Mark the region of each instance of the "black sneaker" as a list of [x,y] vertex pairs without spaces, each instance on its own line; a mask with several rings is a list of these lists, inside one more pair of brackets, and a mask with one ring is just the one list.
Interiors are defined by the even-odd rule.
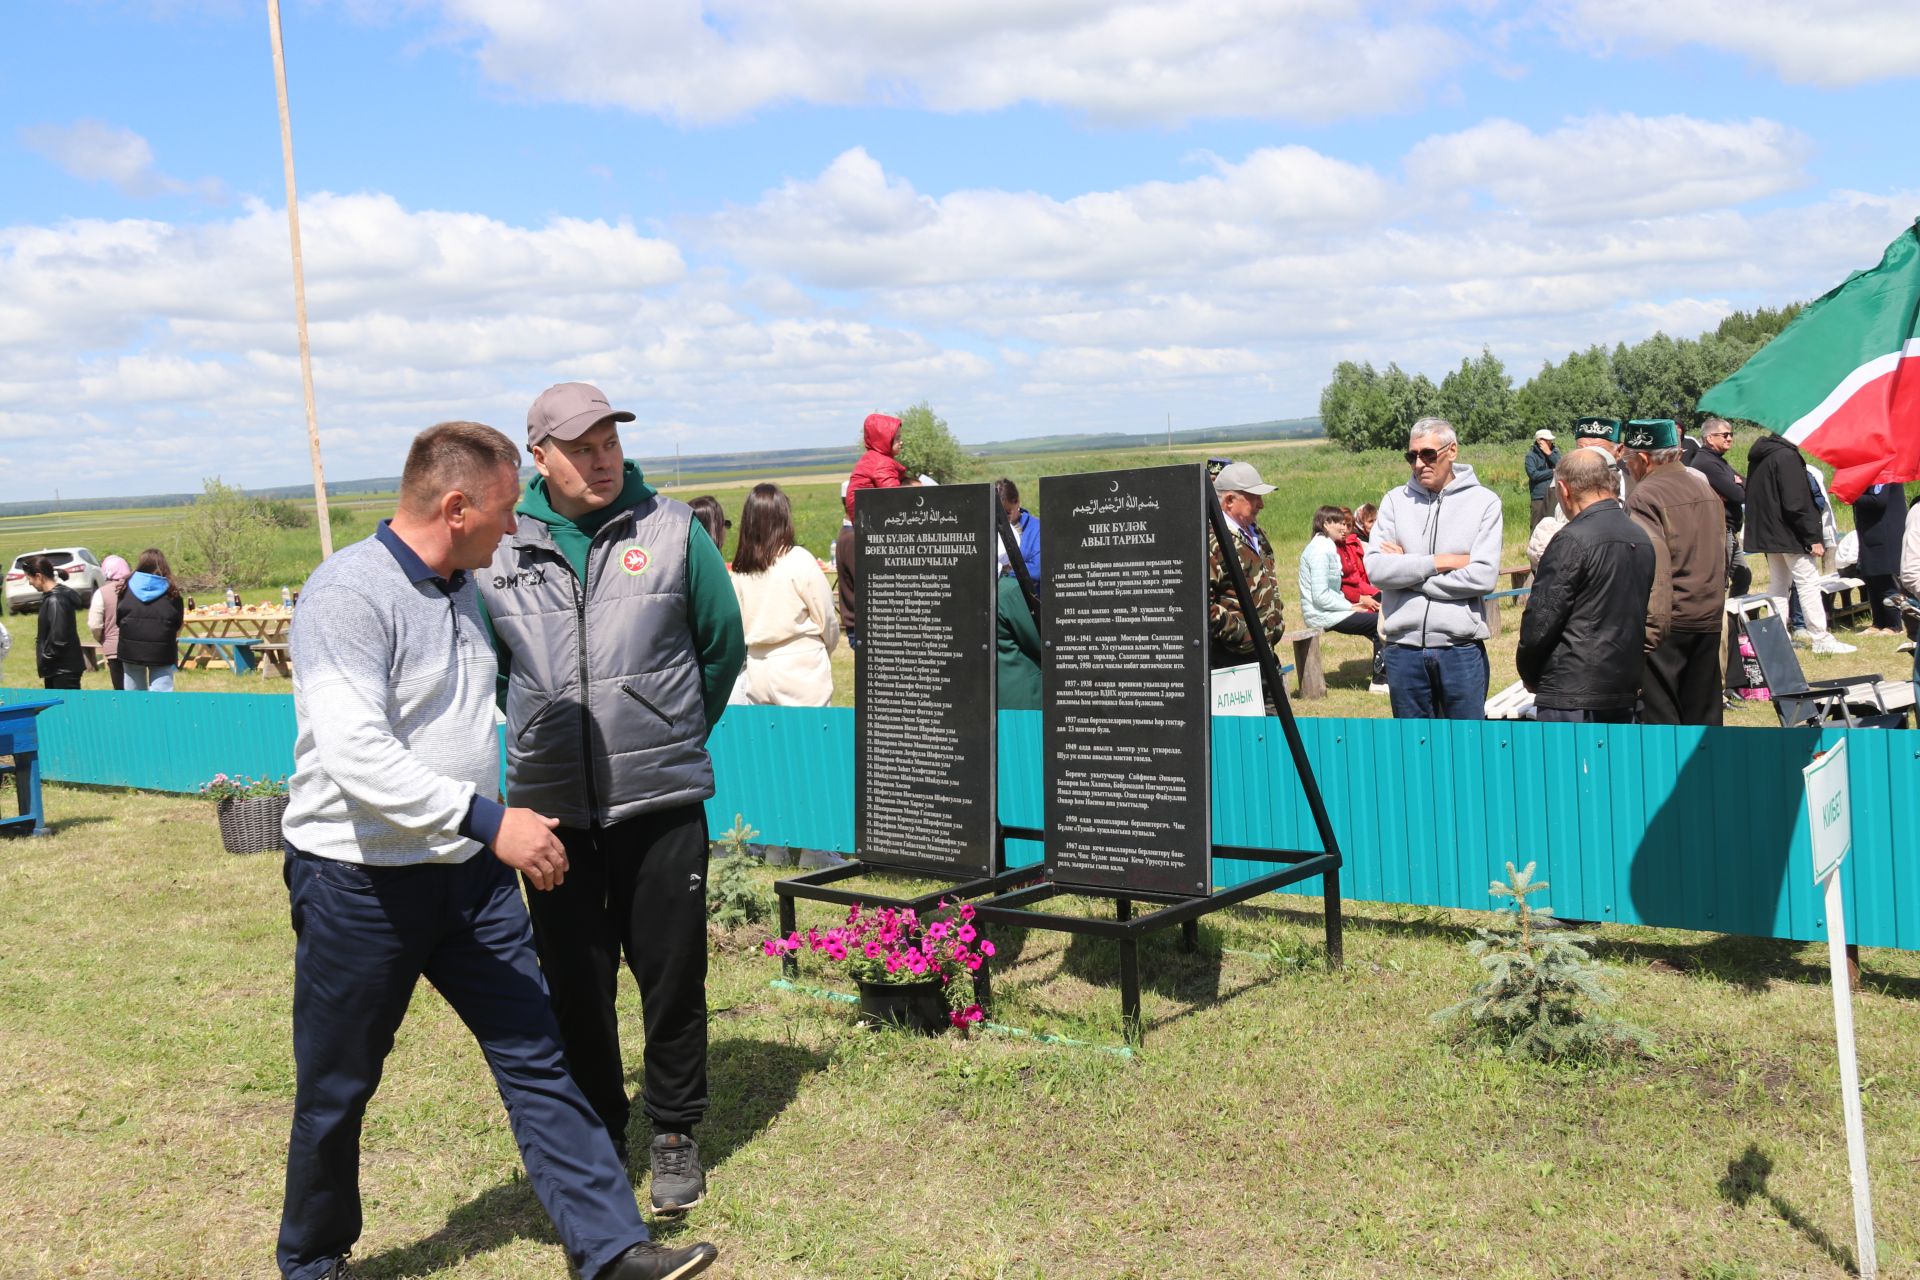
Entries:
[[682,1214],[703,1202],[706,1187],[704,1173],[698,1157],[698,1145],[689,1135],[664,1132],[653,1137],[650,1148],[652,1173],[650,1199],[653,1212],[661,1214]]
[[599,1273],[595,1280],[679,1280],[697,1275],[706,1270],[717,1259],[717,1249],[710,1243],[702,1242],[683,1248],[673,1248],[656,1241],[647,1241],[632,1246]]

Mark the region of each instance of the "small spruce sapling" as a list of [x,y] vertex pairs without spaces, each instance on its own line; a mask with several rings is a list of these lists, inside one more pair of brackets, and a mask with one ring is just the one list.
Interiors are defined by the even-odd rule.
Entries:
[[1507,862],[1508,882],[1492,881],[1490,894],[1513,900],[1499,909],[1513,912],[1514,925],[1504,928],[1480,928],[1468,948],[1486,975],[1472,987],[1468,999],[1434,1014],[1434,1020],[1469,1036],[1480,1035],[1503,1044],[1508,1057],[1547,1060],[1593,1056],[1648,1048],[1649,1034],[1630,1024],[1592,1016],[1585,1005],[1610,1003],[1614,998],[1601,981],[1605,970],[1585,949],[1594,942],[1591,935],[1560,929],[1541,929],[1542,918],[1552,916],[1551,907],[1533,905],[1528,899],[1550,887],[1546,881],[1534,882],[1535,862],[1518,871]]
[[727,931],[766,920],[774,913],[771,898],[757,881],[752,870],[756,860],[748,852],[749,844],[761,834],[743,821],[743,816],[737,813],[733,827],[719,835],[716,841],[723,853],[712,861],[709,869],[707,898],[710,925],[720,930]]

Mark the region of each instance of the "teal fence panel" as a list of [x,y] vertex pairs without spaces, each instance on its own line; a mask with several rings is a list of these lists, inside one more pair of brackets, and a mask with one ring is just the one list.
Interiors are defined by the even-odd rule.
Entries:
[[[1800,770],[1814,752],[1848,736],[1855,848],[1844,869],[1851,937],[1865,945],[1920,950],[1920,732],[1592,726],[1308,718],[1298,723],[1345,857],[1340,886],[1346,898],[1486,910],[1488,885],[1508,862],[1537,861],[1557,913],[1575,918],[1809,940],[1825,938],[1824,900],[1813,884]],[[293,700],[282,694],[127,695],[85,690],[42,715],[42,763],[49,780],[191,792],[216,772],[279,775],[292,769]],[[711,736],[718,790],[707,806],[713,831],[723,831],[739,813],[769,842],[851,852],[853,841],[853,713],[849,710],[734,707]],[[1320,845],[1277,720],[1225,717],[1214,724],[1216,842],[1315,851]],[[1000,817],[1010,825],[1040,826],[1043,806],[1040,713],[1002,712],[999,728]],[[1215,874],[1221,885],[1243,882],[1266,866],[1222,859]],[[1016,866],[1039,860],[1039,845],[1013,841],[1008,852]],[[0,700],[41,695],[41,690],[0,690]],[[1317,879],[1297,892],[1318,899]]]
[[[46,780],[191,793],[218,773],[279,777],[292,773],[295,721],[292,697],[282,694],[131,694],[92,690],[57,692],[63,704],[41,713],[41,766]],[[41,689],[0,689],[0,703],[48,695]]]

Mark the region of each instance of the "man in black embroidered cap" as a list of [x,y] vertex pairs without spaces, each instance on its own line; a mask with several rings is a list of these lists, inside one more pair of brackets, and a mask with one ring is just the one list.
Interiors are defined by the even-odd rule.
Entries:
[[1624,462],[1635,483],[1626,503],[1627,511],[1665,545],[1671,591],[1671,623],[1663,640],[1647,657],[1643,683],[1642,723],[1716,725],[1723,723],[1719,645],[1726,594],[1724,507],[1718,495],[1682,462],[1675,422],[1661,419],[1632,421],[1623,435]]
[[1538,720],[1575,723],[1632,723],[1639,691],[1648,623],[1648,606],[1656,571],[1656,552],[1650,536],[1627,514],[1614,494],[1613,472],[1593,450],[1574,450],[1556,472],[1555,489],[1570,520],[1545,548],[1523,621],[1515,660],[1519,676],[1534,695]]

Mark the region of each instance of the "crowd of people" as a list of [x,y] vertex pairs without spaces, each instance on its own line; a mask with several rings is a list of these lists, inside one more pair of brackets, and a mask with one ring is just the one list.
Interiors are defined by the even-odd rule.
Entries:
[[[1734,437],[1729,423],[1709,417],[1698,439],[1686,438],[1672,419],[1622,421],[1594,414],[1572,423],[1573,449],[1562,454],[1551,429],[1538,432],[1524,458],[1531,518],[1528,555],[1534,576],[1521,625],[1515,672],[1532,696],[1532,715],[1547,721],[1718,725],[1726,708],[1721,649],[1729,593],[1743,596],[1751,585],[1747,555],[1766,555],[1773,611],[1790,620],[1793,637],[1820,655],[1854,651],[1827,630],[1822,581],[1835,568],[1861,575],[1874,609],[1869,635],[1901,635],[1897,598],[1920,584],[1920,558],[1900,552],[1909,538],[1903,485],[1875,485],[1856,501],[1852,554],[1840,555],[1824,478],[1783,435],[1765,435],[1751,449],[1752,476],[1742,478],[1726,460]],[[1385,493],[1376,510],[1324,506],[1315,512],[1298,579],[1302,622],[1321,631],[1365,635],[1377,646],[1371,687],[1387,691],[1396,718],[1483,718],[1491,682],[1486,598],[1497,589],[1505,530],[1501,500],[1459,457],[1458,435],[1444,418],[1415,422],[1407,446],[1408,482]],[[1214,482],[1263,628],[1275,644],[1285,631],[1269,542],[1257,523],[1270,486],[1246,463],[1221,468]],[[1228,584],[1220,547],[1210,539],[1210,645],[1215,668],[1251,662],[1254,647],[1249,626]]]
[[[639,987],[645,1037],[640,1088],[655,1214],[680,1215],[703,1202],[708,1183],[695,1134],[709,1107],[706,1001],[709,735],[729,704],[825,706],[839,637],[860,644],[852,527],[858,492],[910,482],[895,454],[900,422],[876,413],[863,426],[867,450],[845,486],[837,589],[795,535],[791,500],[776,484],[755,485],[734,524],[713,497],[682,503],[656,491],[622,449],[618,428],[635,417],[577,381],[548,388],[529,408],[525,446],[537,474],[520,484],[521,448],[490,426],[448,421],[412,441],[394,517],[317,568],[292,623],[295,762],[283,831],[295,946],[293,1035],[296,1081],[277,1262],[286,1280],[338,1280],[362,1228],[358,1132],[418,980],[430,980],[481,1043],[538,1195],[577,1273],[592,1280],[665,1280],[705,1271],[715,1248],[653,1240],[629,1178],[630,1099],[617,1005],[622,963]],[[1732,431],[1715,418],[1690,442],[1670,420],[1578,421],[1564,456],[1543,431],[1528,456],[1536,574],[1514,661],[1542,721],[1717,724],[1723,607],[1747,552],[1768,554],[1775,594],[1795,592],[1808,644],[1832,653],[1815,570],[1833,549],[1803,457],[1780,436],[1760,440],[1744,481],[1725,461]],[[1408,480],[1359,510],[1319,506],[1297,572],[1303,622],[1322,631],[1365,637],[1396,717],[1481,718],[1491,680],[1485,600],[1497,585],[1504,535],[1501,499],[1462,460],[1452,424],[1425,417],[1407,439]],[[1286,635],[1273,543],[1258,521],[1273,488],[1249,462],[1229,462],[1213,476],[1228,546],[1208,527],[1208,650],[1213,667],[1240,665]],[[126,689],[167,689],[183,610],[165,555],[149,547],[133,566],[114,557],[88,622]],[[1002,478],[998,589],[1002,707],[1039,706],[1041,647],[1028,592],[1045,590],[1038,520]],[[1897,485],[1875,488],[1856,505],[1859,570],[1888,591],[1920,595],[1920,532]],[[51,687],[78,686],[78,601],[43,557],[25,566],[43,599],[36,653]]]
[[172,692],[178,656],[178,639],[186,613],[183,597],[164,552],[151,547],[141,552],[135,566],[119,555],[108,555],[101,563],[103,580],[83,609],[79,595],[58,577],[48,556],[30,557],[22,566],[30,585],[41,594],[37,613],[34,654],[37,675],[49,690],[78,690],[89,664],[79,629],[82,617],[108,670],[112,689],[141,692]]

